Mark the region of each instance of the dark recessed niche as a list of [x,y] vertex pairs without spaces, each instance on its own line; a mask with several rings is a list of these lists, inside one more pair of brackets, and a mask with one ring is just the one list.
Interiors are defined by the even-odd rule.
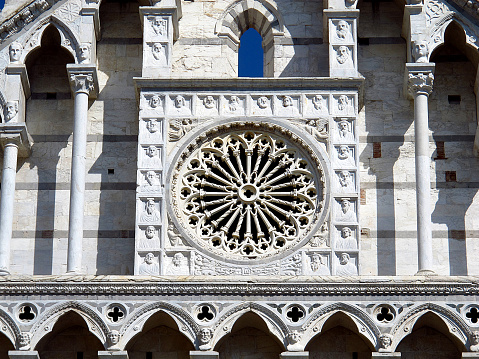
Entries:
[[448,100],[449,104],[456,105],[460,104],[461,100],[461,96],[459,95],[448,95]]
[[108,174],[114,175],[113,174],[115,173],[115,169],[113,168],[109,168],[108,170]]

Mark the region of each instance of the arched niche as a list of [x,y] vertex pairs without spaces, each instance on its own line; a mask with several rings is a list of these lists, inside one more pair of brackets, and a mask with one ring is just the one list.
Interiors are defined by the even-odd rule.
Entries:
[[98,357],[98,351],[104,350],[104,346],[97,337],[90,332],[86,323],[80,315],[73,311],[69,311],[61,316],[55,324],[51,332],[45,335],[34,348],[42,359],[73,358],[77,358],[77,353],[83,353],[83,359],[94,359]]
[[70,87],[66,67],[67,63],[74,63],[75,60],[69,51],[62,47],[60,34],[56,27],[51,24],[43,31],[41,42],[41,46],[29,53],[25,60],[26,67],[28,72],[32,95],[32,99],[56,99],[60,93],[62,98],[69,97],[70,91]]
[[239,357],[261,357],[265,359],[275,359],[279,358],[280,353],[284,351],[284,347],[274,335],[270,334],[267,326],[263,319],[255,313],[251,312],[247,312],[237,319],[232,328],[230,333],[224,336],[216,345],[214,350],[219,352],[220,359],[231,359]]
[[0,333],[0,359],[9,359],[8,352],[10,350],[15,350],[14,346],[10,340],[4,335]]
[[413,359],[417,358],[426,359],[460,359],[463,351],[466,351],[464,344],[457,338],[451,335],[447,326],[441,318],[432,312],[427,312],[417,320],[409,335],[403,338],[396,348],[395,352],[401,352],[401,359]]
[[153,358],[158,357],[182,359],[189,359],[189,352],[195,349],[190,340],[180,332],[177,324],[169,315],[162,311],[159,311],[151,316],[145,323],[141,332],[129,340],[125,348],[128,351],[129,359],[144,359],[147,352],[152,353]]
[[338,312],[330,317],[324,324],[320,333],[310,340],[305,349],[309,354],[309,359],[317,359],[326,357],[329,359],[342,359],[346,358],[371,359],[371,352],[375,350],[373,346],[358,332],[357,327],[353,320],[344,313]]

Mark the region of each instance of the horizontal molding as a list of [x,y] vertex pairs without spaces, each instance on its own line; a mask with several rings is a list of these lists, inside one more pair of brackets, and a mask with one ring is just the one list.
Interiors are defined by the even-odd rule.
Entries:
[[[40,230],[32,231],[26,230],[24,231],[12,231],[12,238],[35,238],[40,239],[63,238],[68,238],[68,230]],[[83,230],[83,238],[97,239],[104,238],[119,239],[117,238],[134,239],[135,237],[135,230]]]
[[244,301],[247,296],[276,296],[292,296],[296,299],[307,296],[324,297],[329,295],[351,299],[363,296],[403,295],[412,298],[417,297],[432,296],[430,300],[437,301],[438,296],[456,295],[462,297],[466,297],[479,295],[478,277],[456,277],[430,276],[408,276],[392,277],[356,276],[340,277],[336,276],[288,277],[288,283],[277,283],[278,277],[273,278],[269,281],[263,277],[246,276],[248,278],[212,276],[204,277],[166,276],[104,276],[43,275],[41,276],[0,276],[0,291],[3,296],[24,294],[28,296],[45,294],[64,298],[65,294],[93,295],[96,300],[98,295],[121,297],[135,295],[152,295],[156,298],[161,295],[190,298],[199,293],[203,296],[207,295],[241,297]]
[[[409,189],[416,189],[416,182],[360,182],[360,188],[369,190],[372,189],[392,190]],[[463,189],[470,188],[475,189],[479,188],[479,182],[431,182],[431,189]]]
[[[402,143],[407,142],[415,142],[415,139],[413,135],[400,136],[376,135],[370,135],[366,136],[359,136],[359,142],[362,143],[388,142]],[[475,139],[475,135],[436,135],[432,136],[429,136],[429,142],[433,143],[441,141],[442,142],[469,142],[473,143]]]
[[[409,231],[405,230],[370,230],[370,231],[365,228],[362,229],[361,237],[364,238],[390,239],[392,240],[396,238],[417,238],[417,231],[413,230]],[[479,230],[458,230],[451,229],[447,230],[432,230],[432,238],[446,238],[460,240],[464,240],[467,238],[479,238]],[[366,229],[367,233],[364,233]]]
[[[33,182],[17,182],[15,190],[40,190],[44,191],[51,190],[70,190],[70,182],[39,182],[41,183]],[[131,191],[135,191],[137,186],[135,182],[98,182],[94,183],[88,182],[85,185],[86,190],[112,190]]]
[[[138,135],[87,135],[87,141],[90,142],[138,142]],[[31,135],[35,143],[50,142],[72,142],[73,138],[73,134],[67,135]]]

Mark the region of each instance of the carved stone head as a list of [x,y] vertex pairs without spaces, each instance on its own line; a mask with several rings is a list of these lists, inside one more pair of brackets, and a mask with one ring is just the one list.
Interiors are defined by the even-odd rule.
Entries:
[[158,151],[157,147],[153,145],[152,145],[150,146],[149,146],[146,152],[149,157],[151,158],[156,156]]
[[147,253],[144,259],[144,261],[145,263],[151,265],[149,264],[153,264],[154,257],[153,253],[149,252],[151,253]]
[[340,20],[337,24],[336,30],[337,36],[338,38],[342,40],[346,39],[347,36],[350,31],[350,27],[347,21],[343,20]]
[[19,338],[18,337],[19,349],[22,350],[30,350],[31,334],[27,332],[21,332]]
[[341,231],[341,234],[342,238],[346,239],[347,238],[351,237],[352,231],[349,227],[343,227]]
[[82,64],[87,64],[91,63],[91,45],[88,43],[82,43],[79,48],[79,63]]
[[215,104],[215,100],[213,96],[209,95],[205,97],[203,101],[204,106],[208,109],[210,109],[214,108]]
[[147,226],[145,231],[145,235],[147,239],[153,239],[155,237],[156,231],[155,227],[153,226]]
[[336,58],[337,56],[337,60],[340,64],[344,64],[350,57],[350,49],[346,46],[343,45],[338,48]]
[[479,343],[479,331],[474,331],[473,333],[472,331],[471,340],[471,344],[476,345],[478,345]]
[[423,40],[419,41],[414,42],[413,47],[413,56],[415,60],[416,63],[427,63],[428,61],[429,50],[428,49],[428,45],[427,41]]
[[340,257],[340,263],[341,265],[345,265],[349,262],[350,258],[350,255],[347,253],[342,253]]
[[321,110],[323,107],[323,100],[324,102],[322,95],[315,95],[312,100],[314,108],[317,110]]
[[202,345],[203,344],[208,344],[212,338],[212,330],[208,328],[202,328],[200,331],[199,335],[199,339]]
[[349,146],[343,145],[342,145],[339,147],[338,154],[339,159],[345,160],[345,159],[349,158],[350,154],[350,150]]
[[157,60],[160,60],[162,55],[163,50],[163,46],[161,43],[157,42],[152,45],[152,53],[153,57]]
[[185,98],[183,96],[179,95],[177,96],[176,96],[174,101],[175,107],[179,109],[185,106]]
[[146,204],[146,212],[150,215],[151,215],[155,212],[156,208],[155,203],[153,199],[148,199],[147,203]]
[[293,101],[291,97],[289,96],[283,96],[282,103],[283,107],[288,107],[293,106]]
[[322,259],[321,255],[317,254],[313,254],[312,256],[311,254],[311,263],[310,265],[313,272],[317,271],[320,267],[322,263]]
[[161,104],[161,100],[159,96],[158,95],[154,95],[150,98],[149,102],[149,106],[152,108],[156,108],[160,106]]
[[158,185],[158,179],[156,175],[155,171],[151,170],[149,171],[147,171],[145,178],[147,182],[150,186]]
[[5,122],[16,122],[15,119],[18,113],[18,101],[10,101],[6,103],[5,110]]
[[382,351],[386,351],[391,349],[390,348],[392,343],[392,336],[389,334],[383,334],[379,337],[379,341]]
[[150,119],[146,124],[147,129],[150,133],[154,133],[158,131],[159,130],[158,123],[157,119]]
[[9,51],[10,63],[20,63],[20,59],[23,51],[23,47],[20,43],[16,42],[12,42],[9,47]]
[[257,101],[258,106],[262,109],[264,109],[268,107],[268,98],[266,96],[262,96],[258,98]]
[[110,346],[110,347],[113,346],[117,345],[119,342],[120,337],[120,333],[116,330],[113,330],[109,332],[107,336]]
[[341,202],[341,209],[343,213],[347,213],[350,209],[351,204],[349,199],[342,199]]
[[176,253],[173,257],[172,262],[175,267],[180,267],[183,261],[184,257],[185,256],[181,253]]
[[289,343],[294,344],[298,343],[301,339],[302,336],[300,332],[296,330],[293,330],[292,332],[288,334],[288,339]]

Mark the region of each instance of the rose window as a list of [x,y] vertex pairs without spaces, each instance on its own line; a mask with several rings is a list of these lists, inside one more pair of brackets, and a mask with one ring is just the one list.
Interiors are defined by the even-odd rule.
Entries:
[[225,258],[240,259],[255,259],[269,256],[288,249],[303,239],[311,229],[322,208],[323,196],[323,187],[319,162],[311,160],[308,154],[289,138],[257,129],[234,131],[230,128],[227,133],[209,136],[196,146],[189,146],[187,152],[183,154],[177,177],[173,182],[173,194],[178,204],[176,212],[181,225],[192,239],[202,247]]

